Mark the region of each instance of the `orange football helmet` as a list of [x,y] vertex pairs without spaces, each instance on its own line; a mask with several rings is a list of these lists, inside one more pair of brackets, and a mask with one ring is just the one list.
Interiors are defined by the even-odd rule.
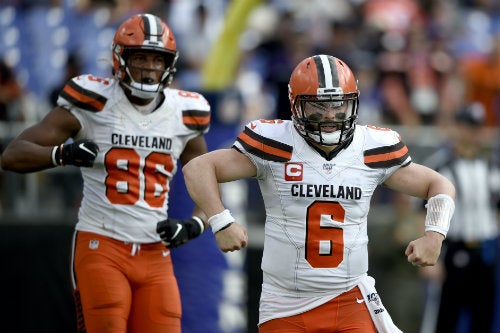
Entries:
[[[175,37],[171,29],[157,16],[150,14],[137,14],[128,19],[120,25],[115,34],[112,44],[113,66],[113,75],[132,92],[135,96],[146,99],[155,97],[159,91],[170,84],[176,70],[175,66],[178,56],[176,45]],[[129,68],[127,61],[131,53],[138,50],[158,52],[164,56],[166,67],[162,76],[159,84],[148,84],[134,81]]]
[[328,55],[314,55],[303,60],[296,66],[290,78],[289,85],[289,97],[294,125],[298,132],[307,140],[325,146],[345,145],[351,142],[354,132],[359,102],[359,92],[356,80],[350,68],[341,59]]

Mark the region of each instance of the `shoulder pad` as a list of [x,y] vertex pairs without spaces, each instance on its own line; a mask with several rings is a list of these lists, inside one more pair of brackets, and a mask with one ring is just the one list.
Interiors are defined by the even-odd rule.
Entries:
[[292,158],[293,147],[277,139],[287,137],[279,135],[284,131],[288,131],[288,127],[284,126],[282,120],[259,120],[257,121],[253,121],[247,124],[242,132],[238,135],[237,140],[245,150],[254,155],[265,160],[280,162],[287,162]]
[[181,90],[169,88],[163,90],[168,97],[169,98],[173,98],[177,101],[176,108],[181,110],[183,123],[188,129],[199,131],[207,131],[210,125],[211,115],[211,110],[210,105],[203,95],[195,92]]
[[406,165],[411,162],[411,158],[407,146],[402,142],[401,137],[398,133],[388,128],[382,128],[370,126],[366,126],[366,139],[364,151],[364,163],[371,168],[388,168],[399,165],[402,166]]
[[184,125],[188,128],[192,130],[201,131],[205,131],[209,129],[210,123],[211,115],[209,111],[203,110],[205,111],[199,110],[182,110],[182,118]]
[[[69,104],[88,111],[97,112],[102,110],[109,99],[100,93],[111,85],[110,79],[98,78],[91,75],[82,75],[69,80],[64,87],[59,96]],[[65,103],[64,102],[58,103],[63,107]]]

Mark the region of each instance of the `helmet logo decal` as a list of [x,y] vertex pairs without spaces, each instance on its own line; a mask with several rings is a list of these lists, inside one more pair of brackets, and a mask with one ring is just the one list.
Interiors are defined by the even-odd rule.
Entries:
[[330,88],[318,88],[317,91],[318,99],[322,99],[321,96],[322,95],[328,95],[323,97],[324,98],[328,98],[332,95],[339,96],[343,96],[343,91],[342,87],[332,87]]
[[319,88],[331,88],[339,86],[339,80],[336,65],[333,58],[325,55],[321,55],[315,56],[313,58],[316,64],[318,79]]

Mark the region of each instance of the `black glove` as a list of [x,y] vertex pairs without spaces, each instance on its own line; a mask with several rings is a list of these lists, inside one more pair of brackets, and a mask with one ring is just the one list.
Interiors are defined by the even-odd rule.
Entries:
[[190,219],[185,220],[175,219],[169,219],[162,221],[158,222],[156,230],[165,245],[170,248],[175,248],[200,235],[204,230],[204,225],[201,219],[197,217],[193,217]]
[[55,160],[58,165],[72,165],[86,167],[92,167],[95,159],[97,156],[99,149],[96,143],[93,142],[86,139],[75,141],[74,142],[58,146],[55,152]]

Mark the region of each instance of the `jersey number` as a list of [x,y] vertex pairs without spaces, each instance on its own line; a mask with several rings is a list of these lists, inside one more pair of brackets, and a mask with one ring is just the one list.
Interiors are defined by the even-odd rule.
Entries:
[[168,187],[168,176],[172,174],[174,168],[174,164],[171,155],[157,152],[150,153],[144,160],[144,165],[141,165],[141,158],[135,150],[126,148],[113,148],[106,154],[105,161],[107,176],[105,181],[106,187],[106,195],[112,204],[117,204],[132,205],[139,201],[142,197],[149,206],[155,208],[161,208],[164,204]]
[[307,213],[306,247],[305,256],[310,265],[315,268],[334,268],[340,265],[343,259],[344,251],[344,246],[343,229],[331,226],[321,225],[321,216],[324,215],[330,216],[333,221],[344,223],[345,211],[339,202],[321,202],[317,201],[308,207]]

